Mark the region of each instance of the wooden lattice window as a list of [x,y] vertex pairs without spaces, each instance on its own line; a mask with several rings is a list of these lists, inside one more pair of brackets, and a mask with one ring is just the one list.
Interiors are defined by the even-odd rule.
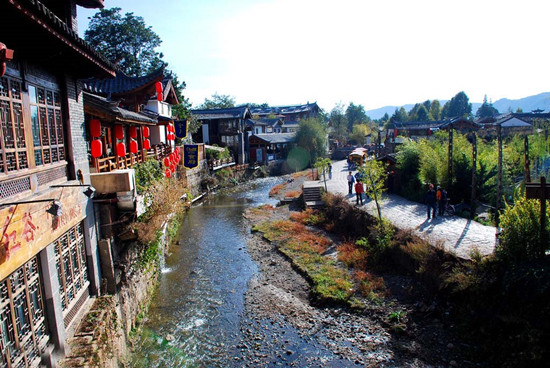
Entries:
[[41,87],[39,87],[29,84],[28,89],[30,104],[30,111],[35,163],[38,166],[58,162],[65,159],[65,151],[63,133],[63,127],[61,115],[61,107],[60,92]]
[[89,284],[87,274],[85,247],[82,225],[79,224],[68,231],[54,242],[54,251],[58,276],[61,301],[63,311],[67,311],[70,307],[72,302],[78,297],[80,291]]
[[25,137],[25,130],[23,117],[22,85],[21,81],[13,78],[0,77],[0,122],[1,126],[0,133],[0,172],[6,173],[27,168],[29,167],[28,159],[27,144]]
[[0,282],[0,366],[9,368],[20,367],[39,367],[41,359],[40,358],[48,343],[49,337],[46,327],[42,289],[40,281],[39,263],[38,258],[34,257],[4,280]]

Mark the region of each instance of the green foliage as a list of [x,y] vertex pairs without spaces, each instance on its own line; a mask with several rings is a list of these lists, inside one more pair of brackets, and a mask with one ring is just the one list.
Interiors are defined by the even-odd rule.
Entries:
[[299,121],[299,127],[295,137],[295,142],[297,146],[302,148],[309,152],[311,160],[311,163],[315,162],[318,158],[326,155],[327,141],[327,126],[315,117]]
[[229,149],[226,147],[224,147],[223,150],[219,150],[210,148],[206,148],[205,152],[207,160],[208,159],[212,159],[216,160],[229,158],[231,157]]
[[161,59],[163,55],[155,50],[162,42],[160,38],[151,28],[146,26],[143,18],[132,13],[126,13],[123,18],[120,13],[121,9],[116,7],[111,9],[101,9],[91,18],[88,29],[85,33],[85,40],[110,60],[116,62],[121,71],[130,76],[141,76],[165,64]]
[[353,143],[361,146],[365,144],[366,142],[366,136],[372,132],[372,127],[367,124],[362,123],[364,124],[358,124],[353,126],[351,134],[349,136],[349,140]]
[[326,181],[326,177],[329,172],[329,167],[330,167],[332,163],[330,159],[328,158],[318,158],[315,163],[314,166],[318,171],[319,176],[323,175],[322,176],[325,184],[325,190],[327,190]]
[[348,132],[352,132],[355,125],[362,124],[369,122],[370,120],[366,114],[363,105],[356,105],[351,101],[346,110],[345,115],[347,119],[348,127]]
[[[496,253],[499,258],[510,261],[511,260],[516,261],[524,259],[536,259],[544,256],[545,252],[550,249],[550,244],[547,236],[545,244],[541,242],[542,235],[540,224],[540,201],[521,197],[512,205],[508,205],[501,216],[500,224],[502,231],[499,239],[499,243],[496,249]],[[550,217],[550,207],[547,206],[546,218]],[[546,236],[550,229],[547,221]]]
[[380,204],[381,197],[386,188],[385,188],[387,177],[387,173],[383,163],[373,158],[365,162],[365,164],[358,169],[362,176],[362,181],[365,186],[365,194],[369,197],[374,200],[376,205],[379,219],[379,221],[382,221],[382,217],[381,213]]
[[142,194],[146,192],[148,188],[150,188],[152,184],[164,177],[164,173],[160,162],[154,159],[152,159],[139,163],[134,166],[135,174],[136,185],[138,194]]
[[499,114],[499,111],[494,107],[492,103],[487,101],[487,97],[485,94],[484,99],[482,105],[480,106],[476,112],[476,118],[483,118],[492,117]]
[[462,91],[458,93],[445,104],[442,110],[442,118],[470,118],[472,113],[472,106],[467,95]]
[[329,120],[332,127],[332,130],[330,134],[330,138],[336,139],[344,144],[347,142],[348,130],[348,121],[346,116],[344,113],[344,109],[342,104],[335,106],[330,113]]
[[211,109],[226,108],[230,108],[235,107],[235,98],[229,95],[221,95],[217,93],[214,93],[211,99],[205,98],[203,104],[199,105],[197,109]]
[[397,156],[397,166],[401,173],[401,182],[403,186],[403,194],[408,198],[419,201],[422,195],[421,190],[421,183],[419,179],[420,163],[420,155],[418,146],[414,141],[409,141],[400,147]]

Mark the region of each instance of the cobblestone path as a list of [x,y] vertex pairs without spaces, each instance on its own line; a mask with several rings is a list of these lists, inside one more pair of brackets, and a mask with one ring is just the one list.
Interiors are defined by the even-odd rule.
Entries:
[[[478,248],[482,255],[487,255],[493,253],[495,246],[495,227],[483,225],[477,222],[456,216],[437,217],[428,221],[426,214],[426,206],[393,194],[385,194],[381,208],[382,216],[388,219],[397,227],[404,230],[412,229],[414,233],[434,245],[441,245],[448,251],[453,253],[462,258],[470,258],[471,249]],[[333,172],[332,179],[327,180],[327,188],[329,192],[343,194],[347,196],[350,202],[355,204],[355,191],[352,195],[348,195],[347,178],[348,171],[346,160],[332,162]],[[376,207],[373,200],[366,200],[361,208],[376,216]]]

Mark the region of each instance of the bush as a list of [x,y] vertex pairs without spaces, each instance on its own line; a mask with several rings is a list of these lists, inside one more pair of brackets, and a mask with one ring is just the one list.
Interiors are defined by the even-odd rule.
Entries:
[[160,162],[154,159],[151,159],[144,162],[139,163],[134,166],[135,173],[136,187],[138,194],[142,194],[146,192],[152,185],[154,183],[164,177],[164,174],[162,166]]
[[[516,261],[524,259],[535,259],[544,256],[545,252],[550,249],[548,239],[544,245],[541,241],[542,235],[540,225],[540,201],[521,197],[512,205],[507,206],[501,217],[501,223],[502,230],[496,250],[496,253],[499,258],[507,261]],[[550,208],[547,207],[547,219],[550,214]],[[546,233],[548,234],[549,227],[547,222]]]

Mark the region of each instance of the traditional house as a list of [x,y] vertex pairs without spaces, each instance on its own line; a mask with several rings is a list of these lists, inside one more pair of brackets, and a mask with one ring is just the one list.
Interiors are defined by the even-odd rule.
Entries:
[[478,120],[477,122],[482,128],[479,133],[485,137],[497,137],[497,127],[500,126],[502,135],[528,135],[533,133],[533,125],[527,121],[531,118],[529,115],[544,115],[542,114],[508,114],[501,114],[496,116]]
[[27,0],[11,0],[0,4],[0,214],[2,220],[2,236],[0,242],[0,367],[31,367],[54,366],[57,357],[64,354],[66,337],[76,316],[92,295],[100,293],[100,275],[94,212],[91,198],[95,192],[90,184],[82,85],[79,79],[93,77],[107,78],[115,76],[115,67],[76,35],[76,5],[95,8],[104,6],[102,0],[31,1]]
[[193,140],[197,142],[224,147],[228,147],[231,153],[237,160],[238,164],[247,163],[249,149],[248,138],[252,128],[246,121],[251,118],[250,109],[243,107],[197,110],[191,111],[202,124],[202,129],[197,132],[193,135]]
[[312,118],[318,116],[320,109],[316,102],[312,103],[309,103],[302,105],[280,106],[276,107],[255,107],[250,109],[251,114],[255,117],[259,117],[262,118],[271,116],[282,117],[284,121],[297,121],[303,119]]
[[251,132],[254,134],[279,133],[281,133],[283,129],[282,127],[284,122],[282,118],[271,118],[273,119],[265,118],[259,119],[247,119],[246,124],[251,128]]
[[288,150],[294,141],[295,133],[270,133],[268,134],[255,134],[250,137],[250,162],[252,163],[256,162],[262,164],[268,164],[269,162],[278,160],[284,158],[285,154]]

